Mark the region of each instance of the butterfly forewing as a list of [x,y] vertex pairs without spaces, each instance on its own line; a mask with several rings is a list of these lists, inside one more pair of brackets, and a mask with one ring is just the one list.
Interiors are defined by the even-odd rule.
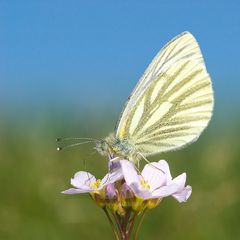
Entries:
[[131,111],[131,107],[134,106],[138,98],[143,94],[145,90],[148,86],[160,73],[165,71],[165,69],[181,60],[185,59],[189,59],[194,60],[203,65],[204,68],[202,55],[200,51],[199,47],[194,37],[188,32],[184,32],[173,39],[167,44],[162,48],[145,71],[129,98],[127,105],[122,113],[120,118],[118,127],[117,132],[119,132],[122,127],[121,125],[123,121],[122,120],[128,117],[128,113]]
[[125,139],[129,140],[139,152],[147,154],[153,154],[178,149],[196,140],[207,125],[212,115],[213,101],[213,93],[210,78],[206,70],[199,47],[193,36],[189,33],[183,33],[167,44],[154,59],[145,72],[139,82],[132,94],[122,114],[117,131],[117,136],[120,140]]

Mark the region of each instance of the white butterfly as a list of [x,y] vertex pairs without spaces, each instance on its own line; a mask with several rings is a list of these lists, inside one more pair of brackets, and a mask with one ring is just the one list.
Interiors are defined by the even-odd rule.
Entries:
[[130,97],[122,113],[115,133],[110,134],[108,137],[101,141],[96,141],[96,148],[99,153],[111,159],[117,157],[127,159],[134,162],[147,156],[178,149],[183,147],[197,140],[199,136],[206,127],[212,115],[213,105],[213,92],[210,78],[206,70],[202,55],[198,44],[194,37],[188,32],[183,32],[163,47],[148,67],[139,81]]

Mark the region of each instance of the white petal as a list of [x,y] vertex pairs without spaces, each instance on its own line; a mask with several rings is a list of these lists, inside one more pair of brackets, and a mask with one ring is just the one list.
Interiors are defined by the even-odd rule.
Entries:
[[110,183],[113,183],[117,181],[122,179],[123,177],[122,169],[117,169],[119,170],[109,173],[107,173],[102,180],[102,187]]
[[172,182],[177,184],[178,186],[179,184],[179,190],[183,189],[185,185],[186,179],[186,173],[182,173],[182,174],[173,179]]
[[151,194],[152,193],[148,190],[150,189],[146,189],[141,186],[141,180],[142,176],[138,175],[133,163],[127,160],[120,160],[121,163],[123,175],[126,183],[131,189],[135,194],[142,198],[147,199],[145,198],[150,198]]
[[109,168],[111,172],[119,170],[121,167],[119,159],[119,157],[115,157],[117,158],[110,159],[108,163]]
[[81,171],[77,172],[74,176],[75,177],[71,179],[71,183],[74,187],[78,188],[82,189],[80,188],[85,188],[90,185],[91,182],[95,182],[96,180],[96,178],[91,174],[87,172],[83,171]]
[[142,176],[145,181],[147,181],[150,187],[150,191],[152,191],[158,188],[159,188],[167,183],[167,181],[166,174],[161,170],[163,169],[159,168],[159,164],[155,162],[151,163],[146,165],[145,166],[142,172]]
[[72,188],[69,189],[62,192],[60,193],[67,194],[78,194],[92,192],[92,189],[89,188],[88,190],[84,190]]
[[172,179],[171,172],[170,174],[170,169],[168,164],[167,161],[164,160],[160,160],[158,163],[157,167],[161,169],[166,175],[167,180],[167,184],[170,184]]
[[177,184],[171,184],[167,186],[164,186],[156,190],[152,193],[154,199],[155,198],[161,198],[169,196],[177,192],[179,187]]
[[187,200],[190,196],[192,192],[192,190],[191,186],[187,185],[189,186],[186,186],[186,187],[182,189],[182,191],[175,194],[173,194],[173,197],[179,202],[186,202]]
[[140,190],[134,194],[138,195],[140,198],[145,199],[149,199],[153,198],[152,195],[152,193],[148,190]]
[[136,183],[140,184],[140,180],[136,170],[133,163],[127,160],[121,160],[120,162],[122,170],[123,175],[125,180],[127,184],[128,185],[130,186],[131,184]]
[[139,183],[135,182],[133,183],[132,183],[129,185],[128,185],[134,193],[136,195],[140,197],[140,198],[147,199],[152,198],[152,194],[150,190],[149,192],[149,189],[143,188],[142,187]]

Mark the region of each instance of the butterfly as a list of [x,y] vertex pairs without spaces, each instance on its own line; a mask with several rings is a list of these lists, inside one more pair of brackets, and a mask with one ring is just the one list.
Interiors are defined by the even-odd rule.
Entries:
[[147,68],[130,96],[120,117],[115,132],[104,139],[96,141],[96,150],[102,155],[107,156],[112,159],[117,157],[121,159],[127,159],[135,163],[141,158],[161,153],[180,149],[197,140],[200,135],[207,126],[211,118],[213,109],[213,91],[210,77],[206,69],[201,51],[197,42],[191,33],[187,32],[183,32],[165,45],[155,57]]

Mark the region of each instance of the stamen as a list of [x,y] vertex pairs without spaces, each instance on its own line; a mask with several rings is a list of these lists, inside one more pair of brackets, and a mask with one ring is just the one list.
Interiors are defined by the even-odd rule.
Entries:
[[101,184],[101,180],[99,178],[97,181],[93,182],[90,183],[90,187],[95,190],[98,189]]
[[140,182],[141,186],[144,188],[149,190],[150,188],[150,184],[149,186],[147,179],[146,181],[142,178]]

